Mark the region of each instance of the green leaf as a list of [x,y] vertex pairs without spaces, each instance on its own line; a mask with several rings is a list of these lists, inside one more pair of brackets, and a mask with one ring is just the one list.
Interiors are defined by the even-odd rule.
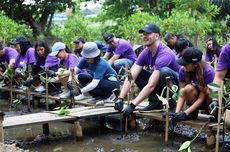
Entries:
[[218,100],[218,91],[214,91],[214,92],[209,93],[209,97],[212,98],[217,98]]
[[177,92],[178,90],[178,86],[176,85],[172,85],[172,87],[171,87],[173,91],[173,92]]
[[44,77],[40,74],[39,77],[42,82],[45,83],[47,82],[46,78]]
[[69,114],[70,113],[66,106],[62,106],[64,107],[61,107],[58,113],[59,116],[65,116]]
[[184,150],[188,151],[189,150],[186,150],[190,148],[191,151],[190,144],[191,146],[192,141],[187,141],[185,142],[181,145],[181,146],[178,151],[186,151]]
[[225,86],[226,92],[229,93],[230,93],[230,79],[227,79]]
[[210,83],[209,85],[208,83],[208,87],[213,91],[218,91],[220,88],[220,86],[214,83]]
[[173,93],[172,99],[175,101],[179,100],[177,99],[179,98],[177,93],[175,93],[174,95]]

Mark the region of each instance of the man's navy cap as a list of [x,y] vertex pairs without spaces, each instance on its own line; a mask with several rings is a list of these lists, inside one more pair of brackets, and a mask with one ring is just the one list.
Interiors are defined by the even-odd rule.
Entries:
[[72,43],[77,43],[81,42],[85,43],[84,38],[81,36],[77,37],[77,39]]
[[157,24],[151,23],[147,23],[143,28],[139,30],[139,33],[145,33],[143,32],[152,33],[156,33],[160,34],[160,30],[159,26],[155,25]]

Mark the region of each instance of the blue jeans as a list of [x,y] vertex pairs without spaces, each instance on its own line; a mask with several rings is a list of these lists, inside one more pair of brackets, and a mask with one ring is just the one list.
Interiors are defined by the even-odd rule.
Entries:
[[[119,82],[117,81],[112,81],[107,79],[109,78],[105,78],[101,80],[100,80],[99,84],[94,89],[90,91],[89,92],[90,95],[96,98],[106,99],[106,98],[110,97],[110,94],[111,96],[113,90],[115,89],[119,89],[120,85],[119,87]],[[93,80],[93,77],[91,75],[87,74],[79,74],[78,77],[79,83],[84,87]]]
[[120,59],[116,59],[118,60],[114,61],[113,66],[116,71],[118,74],[118,75],[122,75],[122,77],[125,73],[125,66],[128,65],[129,69],[131,68],[134,62],[131,60],[126,58],[122,58]]
[[[160,102],[156,94],[161,95],[161,93],[163,89],[166,85],[166,77],[170,77],[173,84],[174,84],[178,86],[179,82],[178,81],[178,73],[167,67],[163,67],[160,71],[160,78],[158,83],[156,87],[149,96],[149,102],[151,105],[151,102]],[[146,86],[152,73],[151,72],[146,70],[142,70],[138,76],[135,82],[141,91],[145,86]],[[169,104],[170,104],[170,108],[176,107],[175,106],[175,100],[174,102],[171,98]],[[163,94],[164,98],[166,94],[166,90],[165,93]],[[170,99],[172,95],[172,93],[171,92],[170,95]]]

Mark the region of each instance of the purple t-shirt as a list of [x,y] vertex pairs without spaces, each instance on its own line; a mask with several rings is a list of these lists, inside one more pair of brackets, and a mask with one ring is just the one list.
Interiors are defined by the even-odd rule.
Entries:
[[42,60],[36,60],[36,65],[42,67],[46,67],[51,68],[52,67],[59,68],[60,61],[59,60],[56,56],[53,56],[47,55],[46,59]]
[[117,47],[115,47],[109,46],[107,50],[105,51],[110,53],[113,54],[120,55],[120,58],[126,58],[132,60],[134,62],[136,59],[136,55],[131,45],[128,41],[121,39],[120,40],[119,38]]
[[230,42],[228,43],[222,47],[220,55],[218,59],[218,62],[216,70],[218,71],[225,70],[229,69],[230,67]]
[[218,52],[213,52],[207,51],[205,55],[205,61],[208,62],[212,62],[214,57],[215,54],[218,58],[220,54],[219,50]]
[[160,43],[155,54],[153,55],[149,48],[145,48],[138,57],[136,63],[138,65],[142,66],[147,66],[152,70],[159,70],[164,67],[167,67],[175,71],[175,72],[179,72],[179,70],[181,66],[177,64],[176,60],[177,58],[175,54],[169,47],[162,43]]
[[9,62],[11,59],[15,59],[16,60],[18,56],[18,52],[14,49],[9,47],[4,47],[5,53],[1,58],[0,56],[0,62],[5,62],[9,64]]
[[29,48],[24,56],[22,56],[19,54],[16,60],[16,67],[20,67],[24,65],[32,65],[36,63],[35,55],[35,51],[34,48]]
[[[208,64],[206,64],[203,69],[203,76],[205,85],[207,86],[207,84],[208,84],[212,82],[213,82],[214,77],[215,73],[213,68]],[[180,71],[179,72],[179,82],[185,82],[185,71],[184,67],[181,67]],[[191,77],[190,81],[191,79],[191,83],[197,84],[195,83],[197,82],[195,73],[192,73]]]
[[75,55],[71,53],[69,53],[68,56],[67,60],[66,60],[63,62],[65,69],[74,68],[76,67],[79,62],[79,60],[76,55]]

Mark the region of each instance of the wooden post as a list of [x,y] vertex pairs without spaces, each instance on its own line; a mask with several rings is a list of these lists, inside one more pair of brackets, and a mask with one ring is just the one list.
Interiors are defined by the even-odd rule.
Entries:
[[83,135],[82,128],[80,124],[79,120],[78,120],[74,122],[74,137],[76,137],[76,140],[82,140],[83,139]]
[[48,68],[46,67],[45,66],[46,79],[45,84],[46,94],[45,98],[46,106],[46,110],[49,111],[49,107],[48,98],[48,77],[47,72]]
[[[72,77],[71,82],[72,88],[74,85],[74,80],[73,82],[75,75],[74,74],[74,70],[75,69],[71,68],[70,73],[71,75],[70,76]],[[74,97],[71,97],[71,104],[74,109],[75,106]],[[74,89],[74,88],[73,87],[73,89]],[[71,91],[71,90],[70,89],[70,91]]]
[[42,125],[43,130],[43,134],[46,136],[50,135],[49,134],[49,125],[50,124],[46,123]]
[[206,132],[207,136],[206,140],[206,144],[208,149],[213,149],[215,146],[215,140],[216,142],[215,138],[214,133],[211,127],[207,127]]
[[0,112],[0,143],[4,143],[4,133],[3,126],[4,114],[5,116],[4,112]]
[[222,100],[223,94],[223,86],[224,84],[223,83],[225,82],[221,81],[220,88],[220,90],[218,92],[218,106],[219,104],[218,109],[218,124],[217,128],[216,141],[216,147],[215,152],[219,152],[219,139],[220,129],[221,115]]
[[[30,87],[26,87],[27,98],[29,99],[27,99],[28,103],[28,111],[30,111]],[[31,65],[28,65],[28,78],[31,78],[32,69]]]
[[166,118],[165,131],[165,144],[168,145],[168,136],[169,122],[169,97],[170,85],[171,81],[170,77],[166,77],[166,102],[167,100],[166,105],[166,115],[165,120]]

